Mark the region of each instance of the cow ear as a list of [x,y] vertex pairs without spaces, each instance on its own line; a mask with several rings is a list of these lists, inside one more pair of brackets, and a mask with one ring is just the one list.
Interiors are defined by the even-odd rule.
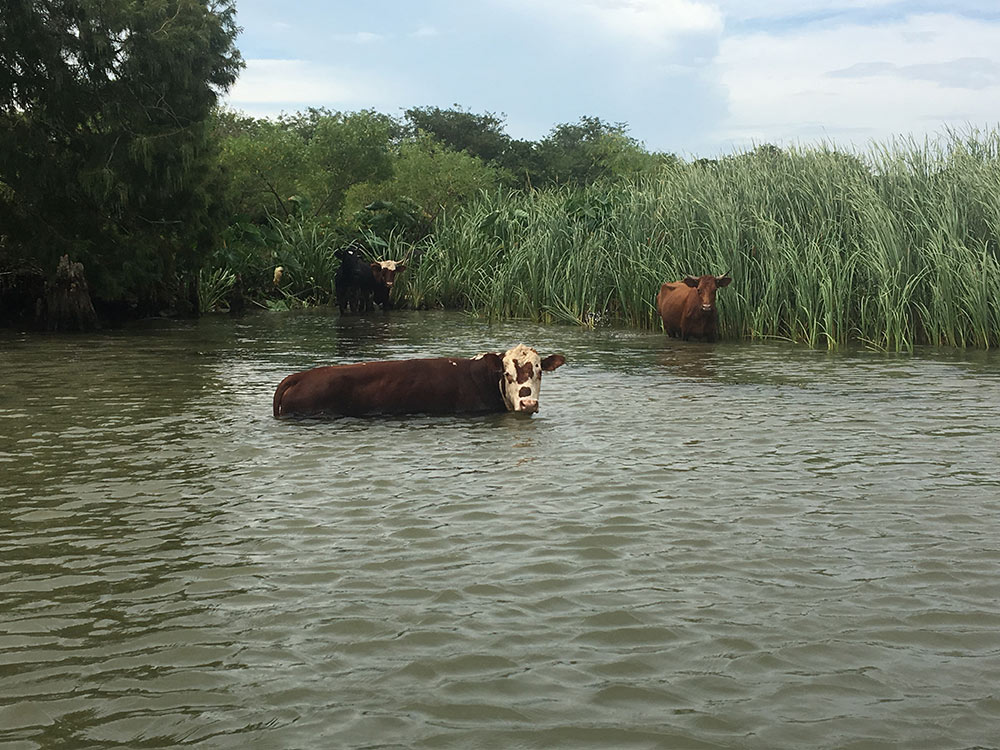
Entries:
[[397,263],[396,266],[396,271],[399,272],[405,271],[406,267],[405,263]]
[[552,371],[564,364],[566,360],[562,354],[554,354],[548,356],[541,360],[541,366],[543,371]]
[[700,280],[696,277],[688,275],[683,279],[683,283],[692,288],[697,288]]
[[382,267],[381,267],[380,263],[376,262],[371,262],[370,265],[373,271],[377,272],[381,270]]
[[729,275],[724,275],[716,278],[717,287],[722,288],[726,287],[731,283],[732,279]]

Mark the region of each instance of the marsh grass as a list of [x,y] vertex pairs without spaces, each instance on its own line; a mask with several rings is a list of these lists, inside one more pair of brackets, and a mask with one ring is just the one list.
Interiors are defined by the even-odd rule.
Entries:
[[272,220],[271,227],[276,241],[275,264],[283,268],[282,282],[278,291],[283,297],[282,306],[304,306],[333,303],[335,296],[335,275],[340,263],[335,253],[340,244],[340,238],[316,221],[294,218],[283,221]]
[[210,271],[203,269],[199,271],[197,291],[198,295],[199,311],[204,313],[222,311],[228,311],[227,296],[232,289],[236,281],[236,275],[230,268],[221,268]]
[[916,344],[987,347],[1000,345],[1000,133],[973,131],[923,143],[899,140],[861,155],[824,148],[780,150],[767,147],[707,164],[673,165],[656,176],[621,184],[528,193],[488,193],[459,213],[443,218],[409,273],[406,292],[417,305],[466,308],[491,318],[523,318],[591,325],[604,321],[659,328],[654,301],[661,284],[691,274],[730,272],[735,282],[718,296],[721,334],[726,337],[783,338],[830,350],[854,341],[882,350],[910,350]]

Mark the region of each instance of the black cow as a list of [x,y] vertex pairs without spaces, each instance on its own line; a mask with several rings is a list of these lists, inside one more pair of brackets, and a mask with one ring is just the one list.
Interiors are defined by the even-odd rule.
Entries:
[[366,262],[352,246],[339,250],[335,255],[342,261],[335,277],[335,288],[338,305],[342,315],[349,308],[356,313],[365,312],[373,308],[373,303],[381,305],[384,310],[390,306],[390,294],[396,273],[405,270],[405,263],[394,261]]

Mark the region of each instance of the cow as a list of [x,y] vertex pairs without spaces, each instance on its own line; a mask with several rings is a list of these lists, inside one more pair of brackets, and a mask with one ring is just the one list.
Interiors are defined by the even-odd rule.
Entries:
[[715,304],[716,289],[728,286],[733,281],[727,273],[720,276],[706,275],[696,277],[689,275],[679,282],[662,284],[656,302],[656,306],[662,320],[664,330],[671,336],[687,340],[691,338],[701,338],[707,341],[714,341],[718,335],[718,315]]
[[376,282],[376,287],[374,293],[374,301],[382,305],[383,309],[388,309],[390,305],[390,294],[395,281],[396,274],[405,270],[406,266],[402,261],[385,260],[371,263],[370,266]]
[[335,254],[341,262],[335,276],[335,290],[339,309],[341,314],[350,309],[357,313],[364,312],[372,309],[372,301],[386,309],[390,306],[390,294],[396,274],[405,270],[405,264],[399,261],[366,262],[355,247],[348,247],[340,250]]
[[451,357],[367,362],[319,367],[287,376],[278,385],[273,398],[273,416],[349,416],[417,414],[441,415],[510,412],[529,415],[537,412],[542,371],[554,371],[566,362],[563,354],[553,354],[542,358],[535,349],[520,344],[504,352],[487,352],[468,359]]

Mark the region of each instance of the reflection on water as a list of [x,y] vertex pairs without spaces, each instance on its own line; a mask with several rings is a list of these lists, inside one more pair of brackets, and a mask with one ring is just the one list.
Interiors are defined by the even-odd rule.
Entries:
[[[396,312],[366,316],[305,313],[145,325],[86,337],[0,335],[0,747],[476,747],[951,748],[998,747],[1000,659],[998,456],[1000,381],[995,353],[925,352],[911,357],[810,351],[787,345],[679,342],[654,333],[488,323],[457,314]],[[539,415],[279,421],[270,418],[270,396],[283,375],[314,365],[382,358],[477,354],[525,342],[545,353],[565,352],[568,365],[544,377]]]
[[666,345],[657,358],[657,362],[664,371],[679,379],[690,380],[711,380],[718,377],[718,371],[715,362],[718,357],[725,357],[725,352],[719,352],[719,344],[711,344],[697,348],[686,343],[682,345]]

